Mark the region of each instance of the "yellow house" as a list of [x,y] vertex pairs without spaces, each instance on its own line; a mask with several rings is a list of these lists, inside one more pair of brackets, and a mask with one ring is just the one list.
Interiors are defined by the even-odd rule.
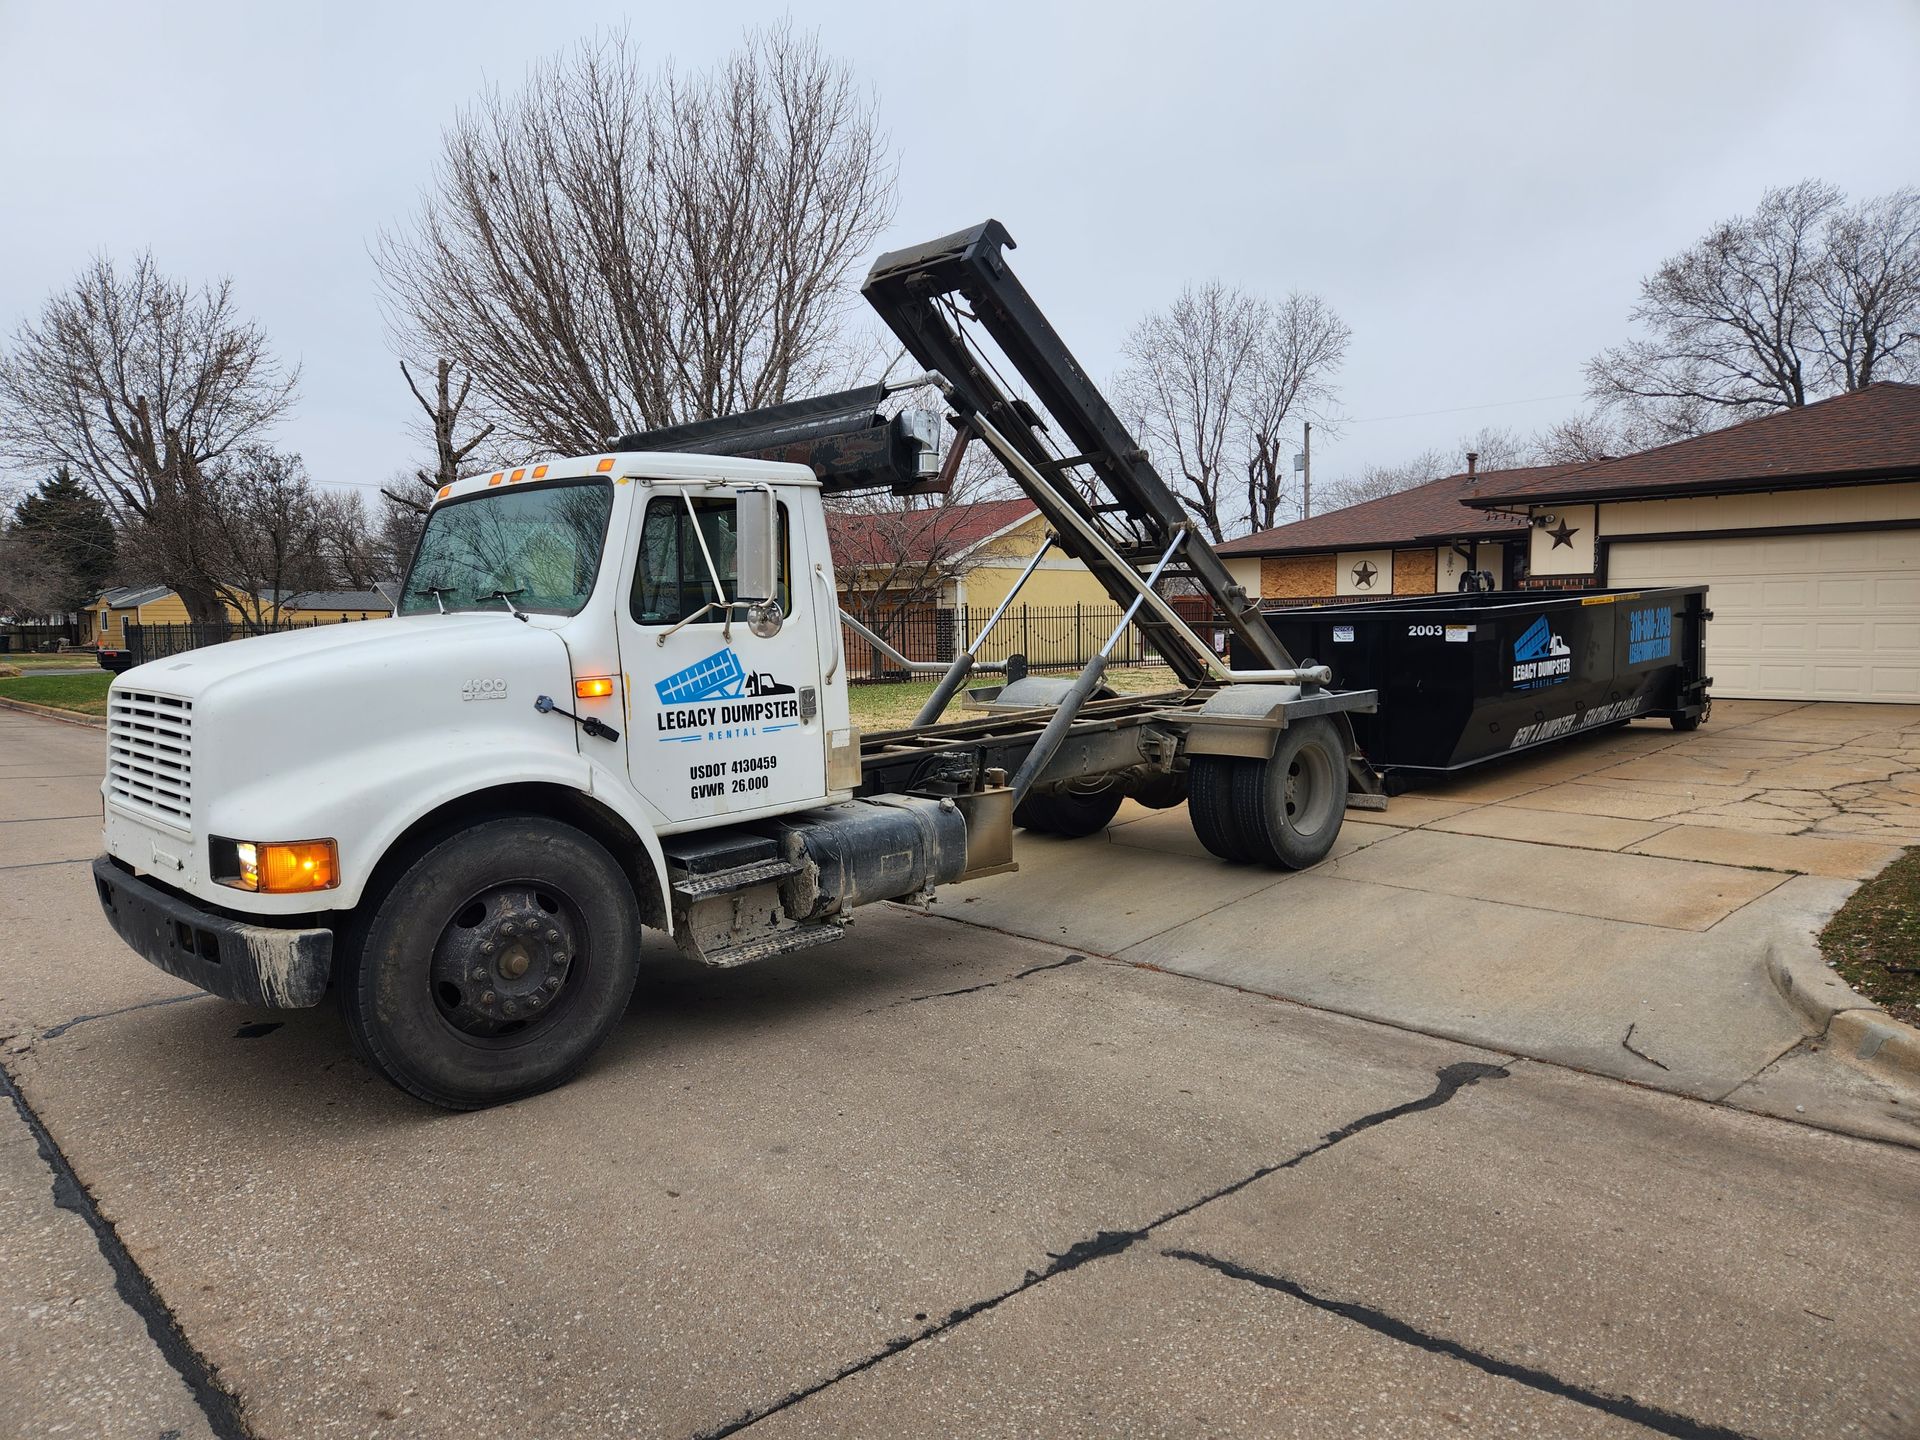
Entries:
[[[1047,534],[1047,525],[1031,501],[1018,499],[867,513],[829,513],[828,524],[835,571],[844,602],[857,611],[879,598],[890,607],[905,604],[989,612],[1005,598]],[[1039,608],[1112,606],[1112,599],[1080,562],[1055,549],[1049,552],[1015,600],[1015,605]]]
[[162,585],[112,587],[105,590],[90,603],[84,615],[83,646],[102,648],[125,648],[127,641],[126,628],[129,623],[145,625],[186,623],[190,618],[185,605],[177,593]]
[[[99,648],[126,648],[128,625],[190,624],[191,618],[180,595],[163,585],[115,587],[102,592],[87,606],[82,645]],[[394,582],[378,582],[369,590],[288,592],[280,598],[276,618],[271,597],[263,597],[263,611],[280,624],[317,624],[384,618],[392,612],[398,587]],[[244,629],[244,618],[230,600],[224,605],[228,624]]]

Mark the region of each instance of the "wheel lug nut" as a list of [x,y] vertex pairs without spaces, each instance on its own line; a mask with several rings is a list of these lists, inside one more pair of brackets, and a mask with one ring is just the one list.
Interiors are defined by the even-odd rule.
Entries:
[[515,922],[510,920],[501,923],[500,930],[503,935],[512,936],[517,933],[518,927]]
[[549,928],[545,933],[545,938],[550,942],[558,942],[562,936],[557,928]]
[[487,991],[482,994],[479,1002],[482,1008],[491,1008],[495,1001],[495,994],[491,991]]
[[557,989],[562,984],[561,979],[558,975],[548,976],[544,983],[547,988],[552,989]]
[[475,966],[471,973],[471,978],[477,981],[484,980],[487,976],[487,971],[485,967]]
[[481,953],[489,956],[495,953],[498,948],[493,940],[482,941],[480,947]]
[[511,1016],[516,1013],[517,1007],[514,1001],[509,1000],[503,1003],[503,1009],[504,1013]]
[[536,992],[527,998],[527,1004],[529,1008],[537,1008],[542,1004],[544,997],[540,994]]

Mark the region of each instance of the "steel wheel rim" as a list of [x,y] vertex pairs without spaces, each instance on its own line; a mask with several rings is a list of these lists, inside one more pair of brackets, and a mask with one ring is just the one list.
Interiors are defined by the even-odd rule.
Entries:
[[579,992],[587,961],[587,926],[580,908],[562,888],[540,880],[518,879],[482,887],[453,908],[443,923],[430,960],[427,982],[434,1007],[443,1022],[468,1041],[485,1044],[513,1044],[550,1027]]
[[1319,833],[1328,820],[1326,798],[1333,789],[1333,768],[1327,752],[1317,744],[1305,744],[1290,757],[1282,783],[1281,806],[1286,827],[1298,835],[1309,836]]

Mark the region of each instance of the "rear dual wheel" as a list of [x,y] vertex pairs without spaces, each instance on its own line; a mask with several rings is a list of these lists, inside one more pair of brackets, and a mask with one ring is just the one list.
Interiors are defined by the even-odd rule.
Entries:
[[1061,790],[1049,793],[1031,792],[1016,809],[1013,818],[1015,824],[1031,831],[1076,838],[1103,831],[1111,823],[1124,797],[1118,784],[1109,784],[1100,788],[1086,791]]
[[1264,760],[1214,756],[1194,756],[1190,768],[1190,816],[1196,835],[1211,853],[1230,861],[1301,870],[1319,862],[1331,849],[1343,821],[1347,790],[1345,749],[1335,725],[1323,716],[1289,725],[1281,734],[1272,757]]

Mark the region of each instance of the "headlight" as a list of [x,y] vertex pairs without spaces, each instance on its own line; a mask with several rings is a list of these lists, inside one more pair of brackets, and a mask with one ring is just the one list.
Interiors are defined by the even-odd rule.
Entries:
[[332,839],[291,842],[247,842],[214,837],[210,841],[210,873],[217,882],[238,889],[268,893],[301,893],[335,888],[339,882],[339,868],[336,842]]

